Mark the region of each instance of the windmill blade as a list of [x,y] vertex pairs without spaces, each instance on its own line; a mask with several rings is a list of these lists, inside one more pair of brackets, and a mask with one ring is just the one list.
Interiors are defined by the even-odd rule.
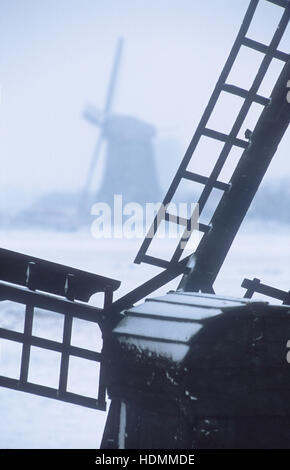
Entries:
[[[285,132],[290,120],[290,112],[285,98],[290,74],[290,54],[281,50],[279,44],[288,26],[290,15],[290,4],[288,0],[268,0],[281,8],[281,17],[277,28],[273,33],[269,47],[253,39],[248,39],[248,32],[260,0],[251,0],[237,37],[198,126],[175,176],[135,258],[135,263],[146,263],[163,269],[163,271],[129,293],[117,300],[113,307],[119,311],[129,308],[135,303],[182,274],[184,275],[182,282],[179,286],[178,290],[213,292],[213,285],[242,222],[257,190]],[[200,193],[198,200],[195,195],[193,200],[198,202],[199,214],[206,219],[200,219],[198,230],[200,234],[199,242],[194,252],[195,267],[189,267],[187,263],[191,258],[185,251],[187,243],[196,226],[192,218],[174,216],[167,209],[176,196],[177,191],[188,182],[199,183]],[[263,57],[250,88],[245,89],[240,87],[240,83],[233,84],[227,81],[232,69],[239,59],[239,53],[243,47],[258,51],[263,51]],[[219,128],[207,127],[212,115],[226,93],[243,98],[243,103],[235,115],[232,127],[228,134],[221,133]],[[158,237],[157,231],[161,223],[170,223],[183,227],[183,233],[170,257],[161,258],[152,255],[151,243]],[[212,169],[204,174],[195,172],[195,151],[203,137],[207,143],[215,141],[224,143],[221,148],[216,147],[216,154]],[[259,90],[267,80],[267,72],[274,58],[285,64],[280,76],[275,85],[271,96],[260,96]],[[248,132],[246,126],[249,113],[255,103],[260,104],[263,110],[258,112],[253,132]],[[206,218],[206,205],[217,189],[220,197],[210,217]],[[238,152],[239,157],[234,162],[230,179],[220,176],[230,160]],[[243,127],[245,131],[245,140],[238,137]],[[194,209],[192,216],[197,216]]]
[[[119,38],[118,40],[112,69],[109,84],[107,91],[106,101],[104,107],[102,120],[103,122],[102,126],[107,118],[110,114],[111,110],[116,87],[121,58],[123,47],[124,38]],[[87,190],[89,192],[93,176],[100,154],[102,146],[103,136],[103,127],[101,127],[101,131],[91,162],[87,179],[86,186]]]
[[94,174],[94,172],[100,157],[103,141],[103,125],[106,120],[110,114],[112,107],[113,100],[116,88],[117,81],[124,41],[123,38],[119,38],[117,44],[114,60],[109,83],[106,96],[106,99],[102,116],[102,121],[100,133],[89,167],[86,180],[81,198],[79,209],[79,215],[81,216],[84,212],[87,206],[92,182]]
[[119,38],[118,41],[116,49],[115,56],[111,73],[109,84],[107,91],[107,94],[104,109],[104,118],[105,118],[110,114],[111,110],[117,82],[118,74],[120,66],[121,59],[123,48],[124,41],[123,38]]
[[95,169],[99,160],[99,157],[101,153],[103,142],[103,131],[101,130],[91,161],[89,167],[86,180],[82,194],[79,209],[79,213],[80,217],[84,212],[86,208],[89,201],[88,201],[93,177]]

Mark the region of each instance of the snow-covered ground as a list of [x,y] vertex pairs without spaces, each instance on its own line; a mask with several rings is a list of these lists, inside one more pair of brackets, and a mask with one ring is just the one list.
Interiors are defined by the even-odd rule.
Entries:
[[[98,448],[106,419],[106,413],[2,388],[0,388],[0,448]],[[122,280],[122,285],[115,297],[122,295],[157,272],[155,268],[144,265],[134,265],[133,260],[141,241],[120,239],[96,240],[87,231],[71,233],[27,231],[0,231],[1,246],[6,248],[63,263]],[[266,283],[288,290],[290,286],[290,248],[289,237],[290,227],[275,227],[268,225],[253,226],[247,222],[235,241],[215,286],[217,293],[238,296],[245,294],[239,286],[244,277],[257,277]],[[47,355],[42,356],[38,353],[34,355],[30,373],[31,379],[54,386],[57,380],[57,364],[58,358]],[[85,369],[80,361],[76,360],[71,365],[69,385],[72,391],[88,394],[94,392],[96,371],[94,367]],[[59,340],[61,333],[61,319],[55,314],[50,315],[40,312],[36,316],[34,326],[36,334]],[[13,377],[19,367],[19,347],[15,346],[11,347],[1,340],[0,372]],[[92,324],[90,329],[80,322],[76,322],[74,326],[73,340],[74,344],[94,349],[99,347],[98,333]],[[20,307],[3,302],[0,307],[0,326],[18,330],[23,319],[23,312]],[[158,253],[160,257],[164,256],[170,242],[163,241],[159,243]],[[177,280],[159,290],[163,293],[177,286]]]

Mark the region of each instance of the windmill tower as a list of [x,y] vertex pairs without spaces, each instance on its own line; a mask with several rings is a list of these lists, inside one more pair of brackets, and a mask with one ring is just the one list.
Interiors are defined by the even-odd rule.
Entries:
[[[115,194],[122,195],[124,203],[129,202],[137,202],[141,204],[148,202],[157,202],[160,197],[159,184],[154,161],[154,147],[153,140],[156,132],[154,126],[132,116],[112,113],[112,107],[116,90],[124,42],[123,38],[119,38],[117,45],[111,74],[107,91],[104,109],[100,111],[93,107],[87,107],[83,116],[92,124],[100,129],[99,137],[92,157],[83,189],[80,206],[80,216],[89,213],[91,203],[98,202],[105,202],[112,205]],[[98,167],[104,143],[106,144],[105,155],[105,167],[100,187],[96,190],[93,186],[94,177],[101,171]]]

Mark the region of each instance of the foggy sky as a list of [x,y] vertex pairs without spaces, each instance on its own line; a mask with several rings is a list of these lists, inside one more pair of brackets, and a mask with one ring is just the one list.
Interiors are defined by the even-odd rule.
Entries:
[[[82,112],[88,103],[102,108],[117,40],[120,35],[126,40],[113,111],[136,116],[156,126],[159,139],[170,138],[177,139],[180,144],[180,154],[176,156],[176,162],[180,161],[198,122],[230,50],[249,2],[244,0],[126,0],[0,0],[0,78],[1,88],[0,133],[1,173],[0,180],[2,195],[14,190],[23,195],[48,190],[75,190],[82,186],[99,131],[82,118]],[[282,10],[262,0],[264,9],[256,27],[255,39],[269,41]],[[276,178],[289,173],[289,131],[273,163],[268,178]],[[256,64],[254,59],[242,57],[241,67],[233,76],[232,84],[247,85],[250,69]],[[232,122],[230,103],[228,109],[223,108],[215,123],[222,126]],[[289,52],[289,29],[280,49]],[[158,161],[159,168],[172,166],[172,162]]]

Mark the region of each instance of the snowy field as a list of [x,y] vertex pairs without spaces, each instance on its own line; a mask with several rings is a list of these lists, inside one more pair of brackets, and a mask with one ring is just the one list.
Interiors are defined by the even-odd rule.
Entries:
[[[0,392],[0,448],[98,448],[106,419],[106,413],[2,388]],[[0,234],[2,247],[18,251],[62,263],[121,280],[122,284],[115,298],[124,294],[156,273],[156,269],[145,265],[133,265],[133,259],[142,240],[95,240],[89,233],[83,232],[70,233],[17,231],[2,231]],[[258,277],[264,282],[286,290],[290,289],[290,248],[289,237],[290,227],[275,227],[268,225],[255,226],[247,222],[234,243],[215,286],[216,293],[242,297],[245,291],[239,287],[244,277]],[[30,379],[54,386],[57,381],[57,362],[55,358],[36,354],[31,367]],[[90,395],[95,389],[95,368],[84,370],[80,361],[75,360],[71,367],[69,384],[71,390]],[[39,335],[58,340],[61,334],[61,323],[55,314],[40,314],[35,317],[34,330]],[[12,349],[1,342],[0,374],[15,376],[19,367],[19,348]],[[76,322],[73,334],[73,344],[95,349],[100,347],[98,335],[94,325],[89,329]],[[3,302],[0,309],[0,326],[17,330],[22,314],[21,307]],[[159,256],[165,255],[169,243],[163,241],[159,245]],[[159,291],[163,293],[177,286],[177,280]],[[92,298],[92,303],[98,301]]]

